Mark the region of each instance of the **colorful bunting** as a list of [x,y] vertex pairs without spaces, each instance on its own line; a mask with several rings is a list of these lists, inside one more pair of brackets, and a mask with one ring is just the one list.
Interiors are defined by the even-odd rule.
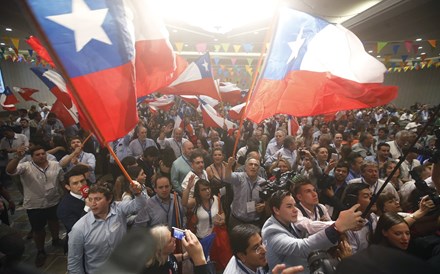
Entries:
[[380,53],[383,48],[389,43],[387,42],[377,42],[377,53]]
[[176,48],[179,53],[183,50],[184,43],[182,42],[176,42],[175,44]]
[[430,45],[434,48],[436,48],[436,40],[427,40]]
[[241,45],[237,44],[239,45],[233,45],[234,51],[235,52],[237,53],[237,51],[238,53],[241,47]]

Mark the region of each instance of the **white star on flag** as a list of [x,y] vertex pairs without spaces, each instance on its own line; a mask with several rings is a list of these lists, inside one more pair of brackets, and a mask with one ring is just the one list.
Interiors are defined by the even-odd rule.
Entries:
[[78,52],[83,49],[85,45],[93,39],[112,45],[112,43],[102,27],[104,21],[108,11],[108,9],[91,10],[83,0],[72,0],[72,13],[51,16],[47,16],[46,18],[73,31],[75,40],[76,51]]
[[204,62],[202,65],[205,69],[207,72],[208,70],[208,65],[209,65],[207,61],[205,59]]
[[304,27],[301,27],[300,31],[297,37],[296,41],[290,42],[288,42],[289,47],[291,48],[292,52],[287,62],[287,64],[291,62],[294,59],[298,57],[298,53],[303,44],[305,40],[305,38],[302,38],[303,32]]

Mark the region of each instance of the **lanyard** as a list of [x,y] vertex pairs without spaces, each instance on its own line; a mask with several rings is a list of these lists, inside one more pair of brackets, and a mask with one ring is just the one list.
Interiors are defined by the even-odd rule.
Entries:
[[241,260],[238,260],[235,256],[236,262],[237,264],[242,271],[247,274],[252,274],[252,273],[248,271],[244,265],[239,261]]
[[175,143],[180,152],[180,155],[182,155],[181,145],[174,139],[173,140]]
[[209,219],[209,226],[211,229],[213,225],[212,218],[211,210],[212,206],[211,199],[209,201],[209,209],[206,209],[202,203],[202,208],[207,212]]
[[46,168],[42,169],[38,166],[32,161],[32,163],[37,170],[41,172],[44,176],[45,177],[45,181],[47,182],[47,178],[46,171],[48,170],[49,166],[49,164]]
[[163,209],[167,216],[167,221],[168,219],[168,217],[171,206],[171,202],[168,208],[168,211],[162,204],[162,203],[157,196],[157,194],[155,197],[157,202],[162,209]]
[[146,140],[144,140],[143,144],[138,138],[138,141],[142,149],[142,151],[144,151],[146,146]]
[[252,187],[252,184],[249,180],[247,183],[250,193],[249,194],[248,202],[252,201],[252,197],[253,191],[257,185],[257,182],[254,183]]
[[182,157],[183,159],[187,164],[191,169],[191,165],[188,161],[184,156],[183,154]]

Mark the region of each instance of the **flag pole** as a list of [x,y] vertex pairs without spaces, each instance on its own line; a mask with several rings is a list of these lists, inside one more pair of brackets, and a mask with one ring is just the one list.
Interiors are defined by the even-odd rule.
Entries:
[[246,105],[244,107],[243,115],[241,116],[238,131],[238,135],[235,141],[235,142],[232,155],[235,155],[240,137],[241,137],[241,133],[244,121],[244,115],[246,114],[250,99],[252,96],[258,75],[264,58],[264,54],[265,54],[267,50],[266,45],[270,37],[272,37],[273,32],[275,28],[276,22],[278,21],[279,13],[278,13],[280,1],[278,1],[277,7],[276,11],[277,13],[273,18],[269,29],[265,36],[260,54],[260,56],[256,69],[253,74],[253,77],[249,91],[247,95]]
[[115,161],[121,169],[123,173],[133,187],[134,184],[127,172],[123,167],[121,163],[112,149],[105,140],[101,131],[94,120],[88,112],[84,105],[82,100],[76,91],[75,87],[72,83],[70,77],[68,77],[68,74],[58,56],[53,48],[44,32],[41,28],[32,12],[31,11],[26,1],[22,0],[19,3],[24,11],[28,19],[40,35],[44,44],[47,46],[48,51],[57,67],[60,71],[65,77],[66,83],[69,87],[72,92],[70,93],[74,98],[78,106],[78,108],[82,110],[82,113],[91,127],[94,133],[98,140],[101,144],[105,144],[109,151],[112,155],[114,157]]

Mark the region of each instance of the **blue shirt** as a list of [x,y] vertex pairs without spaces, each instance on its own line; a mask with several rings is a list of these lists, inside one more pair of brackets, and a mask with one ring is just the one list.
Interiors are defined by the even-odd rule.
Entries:
[[69,240],[68,244],[69,248],[68,256],[67,269],[69,273],[97,273],[98,270],[110,256],[115,247],[126,233],[126,228],[127,216],[136,212],[145,206],[145,199],[142,195],[138,195],[134,200],[111,204],[109,212],[105,220],[101,219],[96,219],[91,211],[84,216],[73,226],[72,230],[69,234]]

